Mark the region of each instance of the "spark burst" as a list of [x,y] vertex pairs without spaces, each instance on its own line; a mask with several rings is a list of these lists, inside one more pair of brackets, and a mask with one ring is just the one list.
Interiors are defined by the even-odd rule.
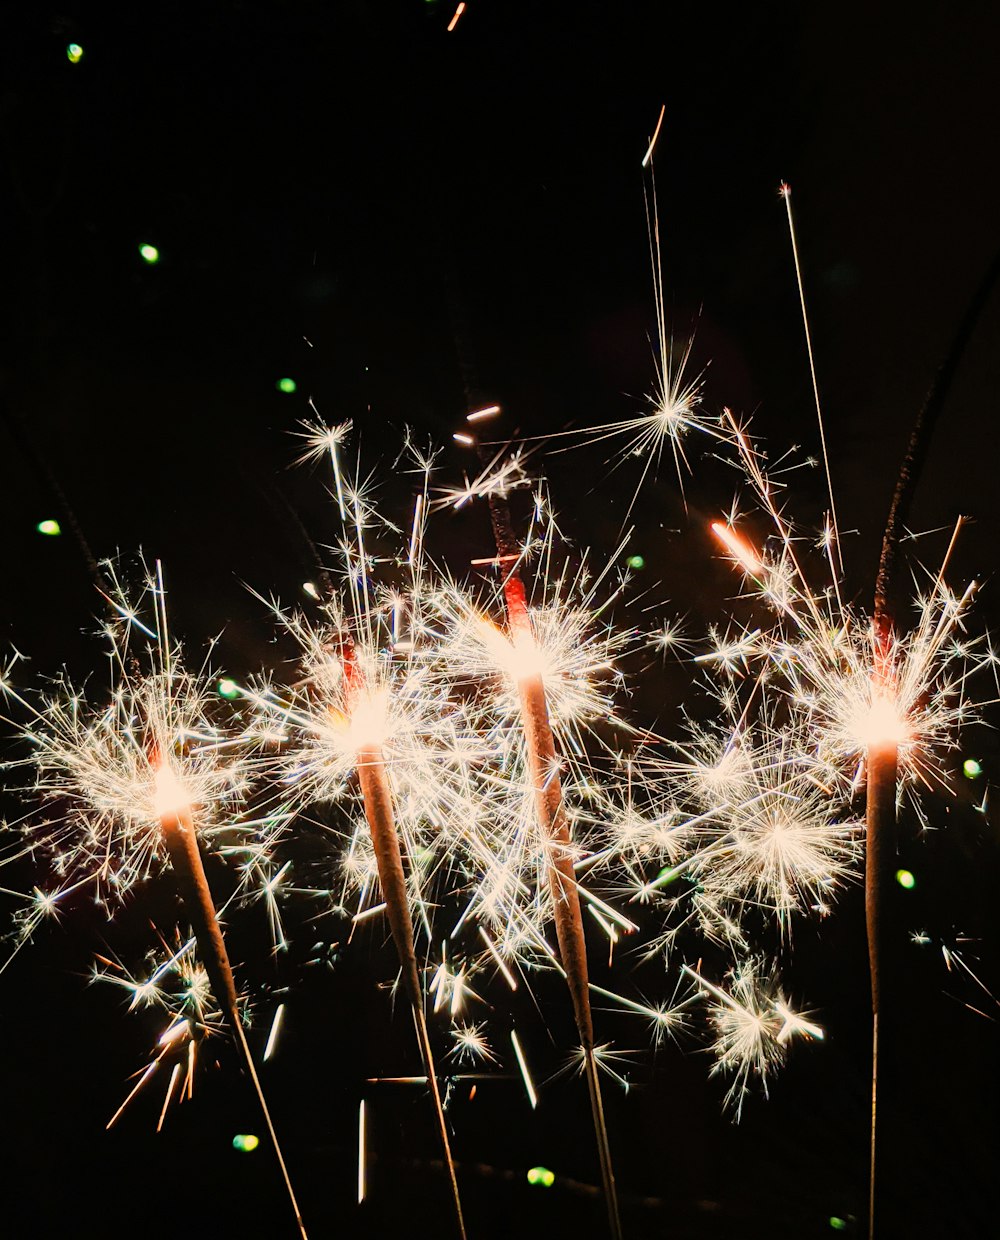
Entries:
[[760,957],[750,956],[743,959],[730,970],[726,978],[728,989],[715,985],[687,966],[683,969],[701,989],[708,1001],[708,1019],[714,1031],[713,1052],[717,1060],[712,1072],[732,1076],[725,1100],[739,1120],[751,1080],[756,1079],[767,1097],[769,1079],[785,1062],[789,1045],[794,1036],[820,1040],[825,1035],[820,1027],[792,1009],[781,987],[777,971]]

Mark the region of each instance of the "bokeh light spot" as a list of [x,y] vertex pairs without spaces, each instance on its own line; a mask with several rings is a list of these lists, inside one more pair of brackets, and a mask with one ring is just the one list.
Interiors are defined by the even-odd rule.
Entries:
[[555,1174],[547,1168],[541,1166],[537,1166],[529,1169],[527,1173],[527,1180],[530,1185],[549,1188],[554,1184],[555,1178]]

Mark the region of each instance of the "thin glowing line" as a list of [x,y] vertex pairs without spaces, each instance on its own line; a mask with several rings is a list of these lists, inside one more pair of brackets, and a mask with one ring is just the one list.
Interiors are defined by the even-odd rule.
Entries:
[[831,476],[812,345],[791,202],[791,186],[783,182],[779,191],[785,200],[788,223],[806,343],[812,385],[831,509],[831,515],[840,571],[844,572],[839,535],[839,525],[836,510]]
[[179,1063],[174,1063],[160,1116],[155,1130],[159,1133],[162,1129],[175,1086],[177,1080],[180,1073],[181,1068]]
[[665,103],[661,108],[657,123],[646,153],[643,158],[641,166],[645,168],[649,163],[652,157],[655,145],[657,141],[665,114]]
[[466,418],[467,423],[471,423],[490,418],[500,413],[501,409],[500,405],[495,404],[468,414]]
[[155,1071],[159,1062],[159,1058],[147,1067],[135,1086],[106,1125],[106,1129],[110,1129],[121,1115],[129,1103],[135,1096]]
[[512,991],[516,991],[518,987],[517,981],[501,956],[484,928],[480,925],[479,932],[505,980],[506,980]]
[[532,1109],[537,1108],[537,1097],[520,1043],[517,1036],[516,1030],[511,1030],[511,1039],[515,1053]]
[[276,1009],[268,1039],[263,1056],[263,1061],[266,1062],[270,1059],[275,1049],[285,1007],[282,1002]]
[[366,1103],[362,1098],[359,1108],[358,1141],[358,1205],[364,1201],[366,1194]]

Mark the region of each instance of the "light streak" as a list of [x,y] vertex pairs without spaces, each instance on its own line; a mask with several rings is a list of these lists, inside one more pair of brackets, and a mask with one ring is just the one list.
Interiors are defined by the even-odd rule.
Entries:
[[489,953],[497,965],[498,969],[512,991],[516,991],[518,987],[517,980],[512,973],[506,963],[500,955],[484,927],[479,925],[479,933],[486,945]]
[[843,572],[838,522],[817,378],[803,283],[791,202],[791,186],[783,182],[780,188],[780,194],[785,203],[807,351],[808,360],[828,492],[832,525],[832,539],[837,555],[837,568]]
[[641,166],[645,168],[651,161],[656,143],[658,139],[665,114],[665,103],[661,108],[655,128],[646,152],[642,160]]
[[158,1061],[154,1061],[144,1070],[136,1084],[116,1111],[106,1125],[106,1131],[110,1129],[116,1122],[132,1100],[152,1076],[158,1065]]
[[528,1067],[516,1030],[511,1030],[511,1040],[527,1095],[532,1109],[536,1109],[538,1100]]
[[282,1003],[276,1008],[263,1056],[263,1062],[269,1061],[275,1051],[285,1009],[285,1005]]
[[357,1200],[359,1205],[365,1200],[367,1189],[367,1151],[366,1128],[366,1103],[363,1098],[359,1105],[358,1132],[358,1162],[357,1185]]
[[459,20],[466,9],[466,4],[465,0],[459,0],[456,10],[446,29],[449,33],[453,31],[457,25]]
[[157,1132],[162,1131],[166,1115],[169,1108],[181,1070],[181,1063],[175,1063],[172,1068],[167,1090],[166,1091],[163,1104],[156,1127]]

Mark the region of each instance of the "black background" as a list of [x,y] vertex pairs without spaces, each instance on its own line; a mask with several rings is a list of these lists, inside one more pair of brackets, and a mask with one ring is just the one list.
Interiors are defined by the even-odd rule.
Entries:
[[[838,505],[847,537],[848,593],[866,601],[896,466],[912,421],[975,286],[999,246],[994,63],[1000,26],[993,5],[695,5],[471,1],[452,34],[446,2],[341,3],[6,7],[0,28],[0,251],[2,258],[3,633],[41,673],[93,665],[98,602],[72,518],[95,557],[141,548],[166,562],[174,627],[195,643],[221,632],[220,661],[240,676],[273,659],[268,621],[243,584],[293,600],[316,571],[314,549],[336,535],[322,475],[288,469],[309,395],[327,420],[354,419],[365,460],[388,469],[404,425],[446,442],[473,400],[500,400],[506,433],[537,434],[629,415],[652,385],[652,301],[640,162],[661,105],[667,106],[656,162],[669,319],[679,337],[697,326],[694,365],[707,365],[707,405],[734,407],[774,444],[816,451],[816,430],[779,180],[792,182]],[[141,954],[149,917],[171,911],[155,891],[110,927],[80,907],[16,958],[0,979],[3,1212],[11,1235],[292,1235],[291,1224],[268,1153],[236,1154],[232,1133],[260,1129],[250,1097],[228,1053],[156,1137],[159,1087],[103,1132],[158,1027],[85,979],[94,947]],[[826,1236],[831,1216],[863,1220],[867,1169],[867,996],[860,893],[849,892],[829,922],[796,930],[788,984],[828,1028],[825,1046],[796,1053],[766,1103],[752,1099],[739,1129],[718,1115],[722,1089],[693,1045],[635,1058],[631,1091],[608,1106],[630,1236]],[[964,957],[995,984],[996,834],[964,789],[930,813],[939,830],[919,844],[904,823],[903,856],[919,880],[899,912],[900,929],[928,929],[936,944],[903,951],[899,975],[900,1032],[892,1053],[898,1137],[887,1159],[888,1236],[984,1236],[994,1234],[996,1003],[945,967],[936,940],[970,936]],[[363,1085],[367,1076],[417,1071],[406,1017],[380,988],[392,956],[370,931],[326,967],[299,968],[308,950],[271,969],[252,935],[233,954],[256,965],[257,986],[293,984],[285,1041],[264,1075],[312,1234],[451,1234],[426,1100],[413,1088]],[[559,1080],[532,1115],[516,1080],[457,1090],[452,1107],[471,1236],[603,1235],[603,1207],[580,1187],[596,1177],[583,1085]],[[926,530],[974,517],[956,556],[954,580],[993,573],[997,511],[995,429],[1000,307],[993,299],[967,352],[919,492],[914,525]],[[669,469],[639,499],[634,540],[652,591],[698,629],[724,606],[733,586],[704,529],[732,497],[731,476],[696,464],[685,511]],[[599,449],[549,459],[555,504],[573,538],[609,554],[631,491],[628,469],[608,477]],[[542,983],[538,994],[553,1041],[529,1006],[521,1013],[540,1076],[556,1068],[572,1036],[563,995]],[[458,570],[489,543],[484,514],[468,512],[439,521],[435,550]],[[668,667],[636,697],[636,714],[672,729],[687,673]],[[369,1202],[353,1207],[356,1107],[363,1090],[372,1099],[374,1164]],[[790,500],[802,520],[821,520],[824,488],[817,472],[797,481]],[[636,1024],[598,1016],[619,1047],[644,1043]],[[536,1163],[557,1171],[554,1189],[528,1188],[523,1172]],[[997,746],[985,731],[968,742],[990,772]],[[302,935],[337,940],[343,927],[302,921]],[[401,479],[384,502],[404,515],[409,485]],[[56,514],[65,534],[46,540],[34,526]],[[931,563],[944,548],[941,534],[917,545]],[[456,479],[467,461],[450,448],[443,467]],[[158,266],[139,259],[141,242],[160,248]],[[674,986],[646,970],[646,993]],[[284,374],[299,384],[292,397],[275,390]],[[72,39],[85,49],[77,66],[64,53]],[[997,608],[984,591],[981,623]]]

